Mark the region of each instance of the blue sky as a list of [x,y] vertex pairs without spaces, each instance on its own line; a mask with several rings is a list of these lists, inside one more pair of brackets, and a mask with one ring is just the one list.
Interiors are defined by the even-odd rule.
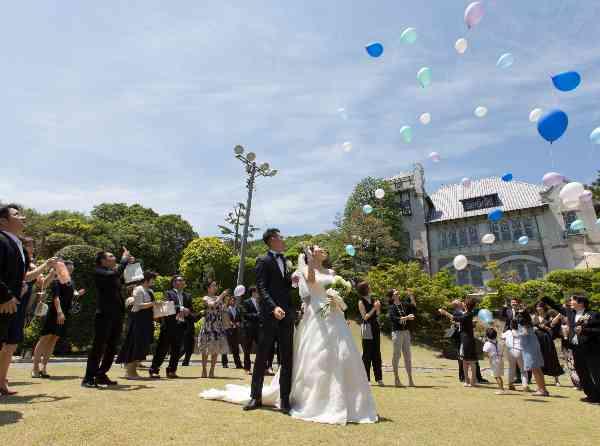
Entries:
[[[241,165],[232,155],[233,146],[240,143],[279,170],[279,176],[258,181],[253,224],[263,227],[276,225],[289,234],[328,230],[354,184],[365,176],[390,176],[410,168],[414,162],[424,163],[428,191],[466,176],[475,178],[512,172],[517,179],[539,183],[544,173],[554,169],[575,180],[591,181],[600,167],[598,146],[591,145],[587,135],[600,124],[599,2],[576,0],[485,0],[486,15],[480,25],[468,32],[462,19],[467,0],[382,1],[151,1],[58,2],[25,0],[4,5],[0,30],[0,48],[4,62],[0,73],[2,106],[0,114],[3,143],[0,171],[0,199],[20,202],[42,210],[62,208],[89,211],[93,205],[105,201],[139,202],[160,212],[182,214],[201,234],[213,234],[228,209],[245,196]],[[540,138],[527,116],[533,107],[562,108],[570,115],[570,127],[564,137],[551,146]],[[552,88],[550,74],[578,69],[584,81],[575,92],[561,93]],[[417,86],[416,73],[423,65],[433,68],[433,85],[426,90]],[[382,41],[386,50],[380,59],[368,58],[363,47],[373,41]],[[400,44],[399,34],[408,26],[418,29],[418,42],[412,46]],[[494,62],[505,52],[512,52],[516,63],[508,70],[498,70]],[[398,131],[404,124],[413,126],[413,143],[403,144]],[[454,52],[454,41],[465,36],[471,45],[463,57]],[[490,109],[486,119],[476,119],[472,111],[480,104]],[[417,122],[422,112],[432,113],[432,123],[426,128]],[[438,151],[444,160],[436,165],[426,160],[429,152]],[[341,145],[351,140],[353,151],[345,154]]]

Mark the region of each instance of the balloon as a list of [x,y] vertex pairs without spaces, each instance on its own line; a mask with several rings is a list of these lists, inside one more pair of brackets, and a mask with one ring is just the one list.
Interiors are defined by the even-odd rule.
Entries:
[[541,118],[538,122],[538,132],[542,137],[551,143],[560,138],[566,130],[568,126],[568,117],[566,113],[560,110],[552,110]]
[[471,186],[471,179],[466,177],[461,180],[462,187],[467,188]]
[[592,201],[593,195],[592,191],[588,190],[586,190],[579,196],[580,201],[584,202],[588,202]]
[[458,255],[454,258],[453,263],[453,265],[455,269],[459,271],[464,269],[468,266],[468,262],[467,258],[463,255]]
[[493,321],[493,315],[491,311],[487,309],[480,309],[477,316],[480,321],[486,325],[490,325]]
[[417,38],[417,33],[415,28],[406,28],[402,33],[400,37],[401,42],[409,44],[413,44],[416,42]]
[[502,55],[501,55],[497,62],[497,67],[502,69],[506,69],[512,66],[514,62],[514,56],[510,53],[506,53]]
[[560,73],[552,77],[552,81],[554,85],[558,90],[566,92],[571,91],[577,88],[581,82],[581,78],[580,74],[574,71]]
[[529,241],[529,240],[528,236],[525,235],[520,237],[519,236],[518,243],[521,245],[527,245]]
[[495,209],[488,214],[488,219],[493,222],[497,222],[502,219],[503,215],[503,211],[500,209]]
[[562,183],[564,178],[562,175],[556,172],[549,172],[544,175],[542,180],[543,184],[547,187],[550,187],[558,185]]
[[592,143],[596,144],[600,144],[600,127],[598,127],[592,131],[590,135],[590,139]]
[[235,287],[234,292],[234,296],[236,297],[240,297],[244,295],[246,291],[244,285],[239,285]]
[[370,215],[373,211],[373,207],[371,205],[367,204],[363,206],[363,212],[368,215],[369,213]]
[[598,218],[596,222],[596,225],[600,225],[600,218]]
[[559,194],[559,198],[564,205],[570,208],[576,208],[579,202],[580,197],[585,191],[584,187],[581,183],[577,182],[570,182],[564,186],[561,190]]
[[418,71],[417,75],[417,79],[419,82],[422,88],[425,88],[431,84],[432,78],[432,73],[430,68],[428,67],[423,67]]
[[353,245],[346,245],[345,247],[345,251],[347,255],[354,257],[356,253],[356,251]]
[[424,113],[419,117],[419,121],[424,125],[428,125],[431,121],[431,114],[429,113]]
[[402,126],[400,130],[400,134],[402,138],[405,143],[410,143],[412,140],[412,130],[410,126]]
[[475,116],[479,118],[482,118],[486,116],[488,111],[488,110],[486,107],[482,106],[478,106],[474,111]]
[[343,148],[344,152],[349,153],[352,149],[352,143],[348,141],[343,143]]
[[529,117],[529,121],[533,123],[534,123],[538,122],[541,116],[542,116],[543,110],[540,108],[535,108],[530,112]]
[[573,221],[570,226],[570,231],[575,231],[573,232],[584,230],[585,228],[584,222],[582,220],[578,219],[574,221]]
[[483,6],[481,2],[474,2],[469,4],[466,9],[464,15],[464,19],[465,23],[469,29],[478,24],[482,19],[484,14],[484,10]]
[[501,177],[502,181],[507,182],[509,182],[513,180],[513,174],[511,173],[506,173]]
[[437,152],[431,152],[429,155],[429,159],[434,162],[436,163],[440,161],[440,154]]
[[456,50],[458,54],[464,54],[466,51],[468,47],[468,42],[465,38],[461,38],[456,41],[455,46],[455,50]]
[[376,189],[374,193],[375,197],[378,199],[383,199],[385,197],[385,193],[384,189]]
[[381,56],[383,54],[384,48],[382,44],[378,42],[374,42],[374,43],[368,45],[366,48],[367,53],[372,57],[377,58]]
[[486,234],[482,237],[481,242],[484,244],[492,244],[494,243],[496,239],[494,234],[493,233],[490,233]]

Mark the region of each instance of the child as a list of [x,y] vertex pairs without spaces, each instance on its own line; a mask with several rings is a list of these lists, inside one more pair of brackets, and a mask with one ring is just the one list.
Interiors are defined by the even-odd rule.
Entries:
[[500,389],[496,393],[497,395],[501,395],[505,394],[503,383],[503,378],[504,368],[502,351],[498,344],[497,337],[497,333],[495,329],[490,327],[486,329],[486,337],[487,339],[483,347],[483,352],[487,353],[493,375]]
[[523,390],[529,393],[528,379],[528,375],[523,366],[523,361],[520,337],[517,328],[518,328],[516,320],[511,320],[511,328],[503,333],[502,337],[505,343],[507,352],[507,357],[509,365],[508,388],[510,390],[515,390],[514,383],[517,364],[521,372]]

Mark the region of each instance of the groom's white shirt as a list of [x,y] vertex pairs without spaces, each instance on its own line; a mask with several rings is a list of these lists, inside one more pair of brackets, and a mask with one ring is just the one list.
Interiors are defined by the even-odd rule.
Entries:
[[282,253],[278,253],[272,250],[269,251],[275,256],[275,258],[281,272],[282,276],[285,276],[285,268],[283,259],[279,256],[278,255]]

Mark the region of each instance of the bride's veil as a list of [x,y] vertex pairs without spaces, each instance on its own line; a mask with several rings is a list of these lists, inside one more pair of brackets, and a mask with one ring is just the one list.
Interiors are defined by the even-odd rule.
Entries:
[[310,291],[306,280],[308,273],[308,267],[306,261],[306,254],[304,251],[299,254],[297,264],[297,268],[294,274],[298,275],[299,279],[298,288],[299,286],[299,293],[302,300],[307,301],[310,296]]

